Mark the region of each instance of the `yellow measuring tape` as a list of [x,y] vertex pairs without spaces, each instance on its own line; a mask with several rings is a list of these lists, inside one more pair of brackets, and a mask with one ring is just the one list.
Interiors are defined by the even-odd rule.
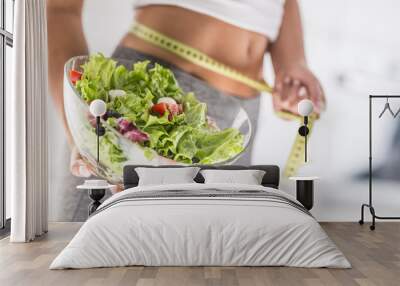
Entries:
[[243,83],[257,90],[272,93],[273,89],[265,82],[254,80],[231,68],[216,61],[200,51],[162,34],[148,27],[138,23],[134,23],[129,31],[140,38],[174,54],[204,68],[223,75],[227,77]]
[[[273,92],[273,88],[264,81],[257,81],[213,59],[204,53],[156,31],[142,24],[135,22],[130,29],[130,33],[143,40],[170,52],[196,65],[225,76],[242,83],[259,91],[271,93]],[[294,176],[304,160],[304,137],[298,134],[297,134],[284,170],[284,176],[289,177]],[[277,112],[278,116],[288,120],[297,120],[302,122],[303,118],[301,116],[286,112]],[[308,126],[310,132],[308,136],[312,133],[311,132],[316,116],[310,116]]]

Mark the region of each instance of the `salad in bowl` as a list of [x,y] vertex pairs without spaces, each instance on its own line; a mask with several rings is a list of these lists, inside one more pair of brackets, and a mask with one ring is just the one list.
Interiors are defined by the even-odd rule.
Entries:
[[[104,57],[101,53],[90,56],[75,57],[66,62],[64,81],[64,103],[67,122],[75,143],[83,158],[89,162],[98,175],[116,183],[122,182],[122,167],[127,164],[168,165],[175,164],[188,165],[203,164],[201,165],[226,164],[234,162],[246,148],[251,138],[251,124],[246,112],[232,96],[220,95],[221,99],[204,94],[200,96],[182,89],[171,70],[157,63],[153,64],[148,61],[132,62]],[[101,99],[106,103],[107,111],[101,119],[102,124],[106,131],[100,140],[100,162],[96,162],[97,139],[95,131],[96,119],[89,113],[89,104],[95,99]]]

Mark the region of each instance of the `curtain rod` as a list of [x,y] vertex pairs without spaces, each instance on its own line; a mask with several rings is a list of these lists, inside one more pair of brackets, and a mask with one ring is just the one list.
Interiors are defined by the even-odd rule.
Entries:
[[400,98],[400,95],[369,95],[370,98]]

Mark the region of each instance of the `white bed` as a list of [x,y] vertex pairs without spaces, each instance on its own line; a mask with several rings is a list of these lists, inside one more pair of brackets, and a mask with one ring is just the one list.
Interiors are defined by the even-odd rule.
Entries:
[[158,266],[279,266],[349,268],[350,264],[317,222],[294,198],[279,190],[262,186],[230,184],[191,184],[144,186],[134,187],[111,197],[101,205],[97,212],[88,219],[68,245],[51,264],[50,269],[107,267],[135,265]]

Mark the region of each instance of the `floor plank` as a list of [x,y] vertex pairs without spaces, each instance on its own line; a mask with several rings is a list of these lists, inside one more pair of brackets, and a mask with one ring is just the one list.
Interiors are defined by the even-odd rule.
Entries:
[[400,222],[379,222],[376,231],[370,231],[367,225],[361,226],[355,223],[321,223],[322,226],[331,238],[345,254],[352,264],[353,269],[314,269],[278,267],[128,267],[76,270],[64,270],[52,271],[48,270],[49,265],[58,253],[63,249],[80,227],[80,223],[52,223],[48,234],[28,244],[10,244],[7,238],[0,240],[0,285],[4,286],[67,285],[65,286],[80,285],[88,286],[97,285],[176,286],[186,285],[201,286],[265,286],[269,285],[278,286],[284,285],[315,286],[325,285],[330,286],[338,285],[353,286],[389,286],[400,285]]

